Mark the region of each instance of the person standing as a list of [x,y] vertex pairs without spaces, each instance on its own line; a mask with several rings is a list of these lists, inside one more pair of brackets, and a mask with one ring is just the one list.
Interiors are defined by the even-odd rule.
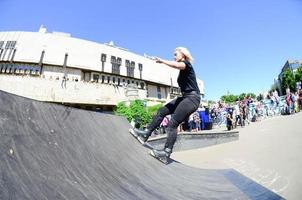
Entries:
[[193,59],[190,53],[186,48],[182,47],[177,47],[174,52],[174,61],[166,60],[156,57],[155,59],[156,63],[160,63],[179,70],[179,73],[177,81],[181,91],[182,96],[178,97],[159,109],[157,113],[154,117],[151,123],[143,130],[137,129],[133,129],[134,134],[137,136],[138,140],[142,143],[146,142],[152,133],[160,124],[166,115],[171,115],[171,118],[168,124],[166,129],[167,135],[167,139],[163,149],[159,150],[152,150],[151,153],[154,157],[158,158],[162,158],[166,159],[170,157],[175,143],[177,138],[177,127],[194,112],[196,111],[200,104],[200,92],[197,84],[195,72],[193,68],[192,63]]
[[242,127],[241,116],[240,107],[240,103],[239,98],[236,102],[235,106],[234,107],[235,119],[235,123],[234,125],[236,129],[237,127],[238,121]]
[[302,90],[300,89],[298,93],[298,97],[299,111],[301,111],[302,109]]
[[292,114],[293,108],[293,100],[292,95],[289,89],[287,89],[286,93],[287,91],[287,93],[285,98],[287,106],[286,106],[287,108],[286,111],[287,109],[286,113],[288,114]]

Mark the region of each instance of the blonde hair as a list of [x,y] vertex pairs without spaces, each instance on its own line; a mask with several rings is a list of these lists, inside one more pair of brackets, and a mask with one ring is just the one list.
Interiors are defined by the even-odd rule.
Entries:
[[174,50],[177,51],[178,51],[182,53],[183,55],[184,53],[185,59],[185,60],[189,61],[192,65],[193,59],[193,58],[188,49],[184,47],[178,47]]

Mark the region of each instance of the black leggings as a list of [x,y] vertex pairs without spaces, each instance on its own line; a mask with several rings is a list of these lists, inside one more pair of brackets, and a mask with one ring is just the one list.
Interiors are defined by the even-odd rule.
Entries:
[[154,117],[152,121],[147,128],[152,131],[156,129],[160,124],[165,116],[171,114],[171,118],[166,129],[167,135],[168,135],[167,140],[165,144],[165,148],[168,148],[172,150],[176,140],[177,136],[177,128],[181,122],[182,122],[187,118],[194,112],[196,111],[200,104],[200,96],[197,94],[189,94],[191,95],[186,95],[175,99],[170,102],[163,107],[159,109],[157,113]]

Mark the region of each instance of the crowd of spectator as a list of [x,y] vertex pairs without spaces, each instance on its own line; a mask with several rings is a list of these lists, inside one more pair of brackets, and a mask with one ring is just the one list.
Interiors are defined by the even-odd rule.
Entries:
[[215,103],[210,109],[210,115],[214,125],[226,125],[227,129],[230,130],[239,126],[243,127],[251,122],[255,122],[260,120],[266,118],[278,115],[287,115],[296,113],[302,111],[302,89],[297,92],[293,93],[287,90],[287,95],[279,97],[278,92],[276,91],[269,93],[264,99],[259,101],[254,99],[250,96],[246,96],[243,100],[238,100],[233,104],[226,104],[222,102]]
[[[272,92],[266,95],[265,98],[259,101],[255,99],[250,96],[246,96],[243,100],[237,99],[237,101],[233,103],[226,103],[219,101],[209,107],[205,107],[198,108],[198,110],[190,115],[188,119],[183,122],[179,127],[179,132],[197,132],[203,130],[208,130],[214,128],[224,128],[224,127],[228,130],[236,129],[238,127],[243,127],[253,122],[261,121],[263,119],[279,115],[288,115],[296,113],[302,111],[302,89],[297,92],[293,93],[287,90],[285,96],[279,96],[277,91]],[[158,131],[159,134],[164,134],[170,119],[170,114],[163,119],[163,120]]]

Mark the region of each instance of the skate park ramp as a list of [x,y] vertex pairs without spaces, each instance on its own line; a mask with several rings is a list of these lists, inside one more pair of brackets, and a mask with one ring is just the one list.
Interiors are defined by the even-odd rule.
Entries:
[[63,199],[74,200],[127,199],[131,200],[138,199],[158,199],[162,200],[169,199],[252,199],[283,199],[276,194],[231,169],[219,170],[208,170],[193,168],[174,161],[166,166],[148,155],[148,150],[138,143],[128,132],[130,126],[125,118],[67,107],[66,106],[36,101],[17,96],[0,91],[0,144],[1,156],[0,168],[1,172],[0,185],[0,199],[26,200]]

